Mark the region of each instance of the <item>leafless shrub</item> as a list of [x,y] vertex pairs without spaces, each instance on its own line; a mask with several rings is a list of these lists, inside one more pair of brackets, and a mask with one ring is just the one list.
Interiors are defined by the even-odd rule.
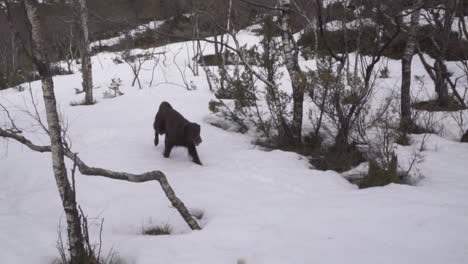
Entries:
[[142,89],[141,81],[139,77],[140,73],[143,68],[143,65],[148,61],[154,59],[159,53],[155,53],[155,48],[143,50],[137,53],[133,52],[132,50],[135,46],[134,39],[131,35],[126,35],[125,38],[127,44],[123,50],[120,54],[118,58],[114,58],[114,63],[119,63],[123,61],[129,66],[133,74],[133,78],[131,86],[134,87],[135,83],[138,83],[139,88]]
[[455,111],[457,112],[452,112],[451,111],[450,116],[457,126],[459,138],[460,137],[466,132],[468,128],[468,124],[466,118],[466,113],[463,111]]
[[177,58],[183,48],[182,47],[174,53],[173,59],[173,63],[176,67],[179,73],[180,79],[182,80],[183,84],[182,86],[189,91],[191,90],[195,90],[197,88],[196,87],[193,82],[188,80],[187,75],[187,68],[190,68],[190,61],[188,62],[184,62],[183,70],[181,67],[180,67],[177,61]]
[[[125,259],[121,258],[118,253],[111,249],[107,255],[102,255],[101,248],[102,250],[102,234],[103,220],[100,227],[99,242],[92,245],[87,244],[86,247],[98,252],[88,255],[86,259],[81,263],[92,264],[124,264],[129,263]],[[63,236],[63,226],[59,222],[58,233],[58,237],[56,245],[57,250],[59,255],[51,264],[71,264],[68,254],[67,246],[65,244]]]
[[427,143],[431,135],[441,133],[443,127],[436,121],[435,116],[433,112],[420,112],[418,115],[418,124],[421,136],[420,141],[417,145],[412,146],[411,154],[409,159],[407,161],[407,165],[405,168],[399,165],[400,176],[404,182],[413,185],[417,184],[420,180],[424,178],[417,165],[424,161],[424,153],[427,149]]
[[[395,154],[396,146],[396,142],[400,135],[399,128],[399,121],[396,114],[397,110],[395,105],[390,105],[384,104],[379,109],[375,115],[373,115],[373,119],[368,126],[368,130],[374,127],[372,137],[367,140],[369,148],[367,155],[368,159],[373,159],[384,169],[388,170],[392,164]],[[386,101],[390,104],[394,102],[391,96]]]
[[123,95],[124,93],[120,91],[120,87],[122,83],[121,79],[116,77],[115,77],[111,79],[111,83],[108,88],[109,88],[109,90],[104,92],[103,94],[103,98],[115,98],[115,97]]

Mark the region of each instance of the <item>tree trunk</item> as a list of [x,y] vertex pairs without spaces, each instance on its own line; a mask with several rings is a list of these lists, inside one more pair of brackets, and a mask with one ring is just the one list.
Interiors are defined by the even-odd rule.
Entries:
[[411,83],[411,79],[412,59],[415,52],[416,43],[417,39],[417,31],[419,26],[420,12],[420,7],[423,1],[418,0],[413,7],[413,12],[411,16],[410,28],[408,30],[408,36],[402,59],[402,71],[401,94],[401,110],[400,129],[405,133],[410,132],[414,126],[413,121],[411,117],[411,97],[410,93]]
[[16,38],[14,34],[14,32],[12,32],[11,35],[11,47],[12,65],[12,69],[13,73],[16,73],[17,69],[17,65],[16,54],[17,56],[16,44],[15,40]]
[[350,147],[348,139],[349,137],[349,131],[348,127],[344,127],[340,128],[335,138],[335,142],[333,150],[337,153],[343,153],[348,152],[350,151]]
[[79,41],[81,58],[82,62],[82,85],[85,92],[85,97],[84,104],[90,105],[94,104],[93,95],[93,80],[92,73],[91,52],[89,42],[88,19],[88,11],[86,3],[86,0],[75,0],[75,3],[77,15],[76,19],[79,24],[77,27],[80,33],[80,39]]
[[54,87],[48,57],[46,53],[46,47],[42,30],[38,17],[37,8],[37,2],[33,0],[24,0],[27,16],[31,26],[32,40],[34,52],[33,57],[34,63],[38,68],[41,78],[44,102],[46,111],[49,134],[51,142],[52,162],[54,174],[66,217],[68,237],[69,241],[71,264],[79,263],[85,254],[79,215],[77,208],[73,190],[68,179],[66,168],[64,161],[64,152],[61,134],[61,129],[54,91]]
[[447,76],[447,69],[443,60],[437,60],[434,62],[435,82],[435,89],[438,96],[438,103],[440,107],[448,107],[449,103],[449,97],[448,88],[446,80]]
[[300,145],[302,141],[302,132],[303,112],[304,90],[303,86],[301,83],[301,77],[303,74],[298,63],[298,51],[297,51],[290,27],[291,19],[290,15],[291,11],[290,7],[291,3],[290,0],[281,0],[280,3],[282,9],[280,18],[282,43],[285,60],[285,64],[291,79],[293,104],[293,117],[291,129],[292,129],[293,139],[294,143]]

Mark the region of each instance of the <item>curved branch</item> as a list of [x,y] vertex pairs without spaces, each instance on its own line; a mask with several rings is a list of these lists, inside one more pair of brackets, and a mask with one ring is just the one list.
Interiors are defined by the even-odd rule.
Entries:
[[[64,149],[64,155],[69,159],[74,162],[82,175],[93,176],[100,176],[113,179],[127,181],[135,183],[139,183],[151,181],[158,181],[166,196],[172,204],[178,211],[192,230],[201,230],[200,226],[192,216],[185,205],[176,195],[163,172],[159,171],[153,171],[140,174],[134,174],[123,172],[118,172],[96,167],[90,167],[78,157],[78,155],[69,149]],[[51,146],[44,146],[36,145],[25,137],[17,133],[13,133],[0,128],[0,137],[13,139],[26,146],[32,150],[43,153],[44,152],[51,152]]]
[[0,129],[0,137],[13,139],[26,146],[32,150],[43,153],[46,152],[51,152],[51,147],[49,146],[41,146],[33,144],[31,141],[18,133],[12,132],[10,132],[1,128]]

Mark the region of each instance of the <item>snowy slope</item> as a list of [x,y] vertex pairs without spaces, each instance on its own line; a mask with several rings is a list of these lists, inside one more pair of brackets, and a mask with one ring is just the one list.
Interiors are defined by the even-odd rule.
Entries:
[[159,28],[163,23],[164,25],[165,20],[155,20],[157,21],[152,21],[146,24],[141,25],[125,33],[115,37],[107,39],[99,40],[91,43],[90,46],[91,48],[99,46],[112,46],[117,44],[121,41],[127,37],[132,36],[143,33],[148,30],[155,30]]
[[[436,136],[430,136],[424,162],[418,166],[425,178],[415,186],[396,185],[359,190],[337,173],[312,170],[304,157],[283,151],[263,152],[251,144],[252,137],[222,130],[204,122],[209,114],[207,103],[211,98],[203,75],[189,77],[199,88],[190,92],[176,85],[161,84],[148,87],[152,64],[148,63],[142,74],[143,90],[130,87],[131,71],[125,64],[112,64],[113,53],[102,53],[92,59],[98,105],[69,107],[70,102],[80,100],[83,95],[75,95],[73,89],[80,86],[80,74],[54,78],[60,108],[70,124],[69,132],[74,148],[89,165],[137,173],[158,169],[164,171],[177,194],[188,207],[204,211],[203,230],[192,232],[165,198],[157,183],[134,184],[97,177],[77,176],[78,201],[90,218],[99,218],[92,222],[91,232],[96,235],[100,218],[105,219],[103,237],[105,252],[112,248],[130,263],[201,263],[206,264],[235,263],[240,258],[251,264],[296,263],[468,263],[468,175],[466,168],[468,145]],[[55,247],[58,224],[63,215],[50,164],[50,155],[35,153],[17,143],[1,140],[0,177],[0,259],[2,263],[49,263],[57,254]],[[188,119],[201,124],[203,142],[198,149],[203,166],[192,164],[184,149],[175,149],[168,160],[162,157],[162,144],[154,148],[152,124],[158,105],[167,100]],[[28,93],[11,90],[0,91],[0,101],[5,104],[21,106],[28,102]],[[172,59],[167,59],[167,69],[157,68],[157,83],[165,80],[181,84],[180,77]],[[112,77],[121,77],[125,95],[114,99],[101,99]],[[175,234],[155,237],[141,235],[142,227],[166,223],[173,227]],[[182,66],[188,59],[184,42],[163,47],[169,57],[182,50],[176,61]],[[399,81],[399,63],[390,61],[391,77],[381,87],[395,88]],[[38,143],[47,144],[47,138],[33,133],[34,128],[29,125],[26,134]],[[25,126],[31,123],[20,111],[14,111],[15,117]],[[41,99],[40,83],[34,82],[32,86],[33,94]],[[401,147],[401,156],[410,155],[412,147]],[[252,42],[255,38],[243,32],[243,42]],[[415,57],[416,68],[422,68]]]

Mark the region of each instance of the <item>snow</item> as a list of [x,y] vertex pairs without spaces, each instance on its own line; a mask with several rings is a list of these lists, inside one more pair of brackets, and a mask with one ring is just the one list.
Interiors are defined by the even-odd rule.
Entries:
[[[334,20],[329,22],[325,24],[325,29],[332,32],[336,31],[349,30],[356,30],[360,28],[358,27],[364,26],[364,27],[368,26],[370,27],[376,25],[372,18],[359,18],[348,22],[338,20]],[[452,32],[456,32],[460,39],[466,40],[466,37],[463,31],[462,25],[459,23],[461,22],[459,17],[454,17],[452,22],[451,27]],[[429,20],[433,16],[426,10],[422,10],[421,15],[419,19],[419,25],[424,26],[430,25],[434,26],[434,23]],[[413,10],[409,9],[402,12],[402,20],[406,26],[410,26],[411,16]],[[361,7],[355,10],[355,16],[360,17],[359,10],[363,8]],[[465,24],[468,24],[468,18],[466,15],[464,18]]]
[[[111,46],[119,44],[120,42],[128,36],[132,36],[132,37],[145,32],[149,30],[156,30],[166,22],[168,21],[166,20],[154,20],[156,21],[151,21],[148,23],[140,25],[133,29],[129,30],[124,33],[123,33],[118,36],[112,38],[100,40],[93,42],[90,45],[91,48],[101,46]],[[185,13],[181,15],[189,19],[193,15],[189,13]]]
[[152,21],[146,24],[141,25],[120,35],[119,36],[107,39],[101,40],[96,41],[91,43],[90,46],[91,48],[101,46],[111,46],[119,44],[121,40],[125,39],[128,36],[135,36],[135,35],[143,33],[148,30],[155,30],[165,23],[165,20],[155,20],[157,21]]
[[[161,84],[150,87],[152,62],[147,62],[141,76],[144,88],[130,87],[132,76],[130,68],[124,64],[115,65],[112,61],[116,54],[102,52],[93,58],[96,105],[71,107],[68,103],[81,100],[83,95],[76,95],[73,88],[80,86],[80,74],[54,77],[56,92],[61,111],[70,125],[68,132],[73,144],[73,148],[88,165],[136,173],[160,169],[166,174],[176,193],[188,207],[204,211],[202,231],[191,231],[164,196],[157,183],[135,184],[77,174],[78,201],[90,220],[92,240],[97,241],[100,219],[105,218],[103,233],[104,253],[112,249],[129,263],[202,263],[206,264],[235,263],[240,259],[257,264],[294,263],[468,263],[468,187],[466,167],[468,144],[456,143],[452,137],[429,136],[423,163],[418,164],[418,170],[425,177],[414,186],[396,185],[360,190],[335,172],[312,170],[305,156],[283,151],[264,151],[252,144],[253,137],[224,130],[206,123],[210,118],[208,103],[212,97],[203,74],[193,77],[187,70],[188,78],[196,84],[198,90],[188,91],[177,85]],[[0,167],[0,258],[3,263],[49,263],[58,255],[55,248],[59,222],[65,222],[52,172],[50,154],[35,153],[15,142],[1,140]],[[168,160],[162,156],[163,145],[154,147],[152,121],[161,101],[168,101],[188,119],[201,124],[203,143],[197,148],[204,166],[198,166],[190,161],[184,149],[175,149]],[[181,67],[189,61],[187,43],[176,43],[157,49],[168,51],[165,71],[158,67],[155,74],[157,84],[165,81],[181,84],[178,70],[170,57],[181,51],[176,61]],[[39,144],[47,144],[47,138],[31,125],[31,120],[19,110],[12,113],[20,125],[28,127],[24,134]],[[0,102],[7,105],[30,106],[28,93],[9,89],[0,92]],[[398,86],[400,70],[398,61],[389,60],[390,79],[378,80],[385,93]],[[113,99],[101,99],[112,77],[121,77],[124,95]],[[141,234],[142,227],[168,223],[175,233],[167,236],[146,236]],[[413,136],[414,146],[400,147],[398,153],[400,160],[407,160],[422,137]],[[259,40],[247,32],[241,32],[241,43],[252,44]],[[41,101],[40,82],[33,82],[31,93]],[[424,75],[419,58],[414,58],[415,75]],[[314,65],[312,61],[302,61],[301,66]],[[423,89],[431,90],[429,79],[425,76],[427,84]],[[445,129],[455,131],[454,125],[448,124]],[[208,45],[206,49],[207,55],[213,49]]]
[[375,25],[375,23],[372,19],[368,18],[363,18],[365,19],[357,19],[347,23],[337,20],[336,20],[329,22],[325,25],[325,29],[329,31],[340,31],[345,29],[348,30],[356,30],[364,26],[371,26]]

